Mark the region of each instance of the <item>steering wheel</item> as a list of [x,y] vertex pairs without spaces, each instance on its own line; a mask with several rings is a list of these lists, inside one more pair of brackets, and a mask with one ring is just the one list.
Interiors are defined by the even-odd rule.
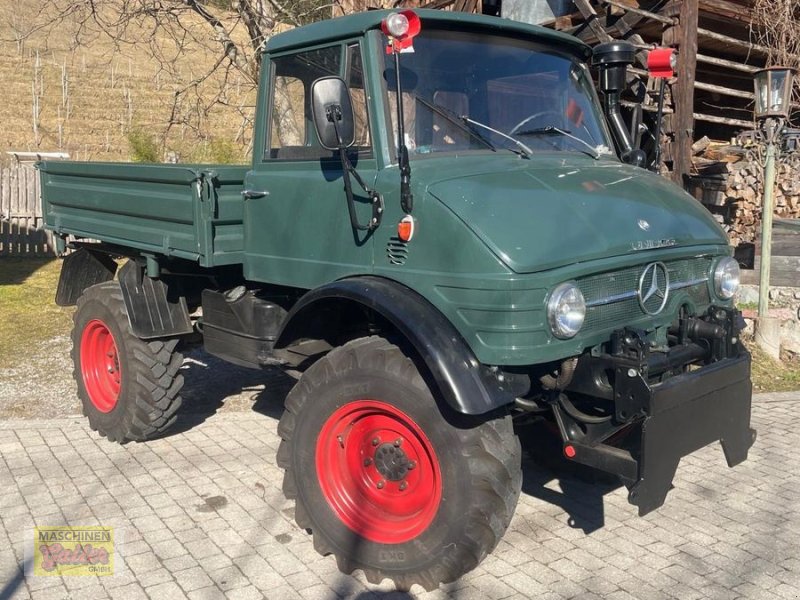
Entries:
[[545,110],[531,115],[527,117],[521,121],[510,130],[509,134],[512,135],[516,134],[522,127],[531,121],[538,119],[545,116],[552,116],[559,119],[563,116],[556,111],[552,110]]

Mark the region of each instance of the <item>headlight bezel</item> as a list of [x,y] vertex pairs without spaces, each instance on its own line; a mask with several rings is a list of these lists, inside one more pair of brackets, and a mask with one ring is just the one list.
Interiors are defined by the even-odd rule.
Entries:
[[[552,335],[558,339],[563,340],[574,338],[581,331],[586,317],[586,302],[582,292],[575,281],[561,283],[551,290],[547,298],[546,307],[547,318]],[[565,302],[576,304],[581,308],[577,312],[580,317],[570,324],[564,321],[563,317],[569,317],[562,308]],[[575,307],[567,312],[575,312]],[[575,319],[576,315],[571,316]]]
[[727,256],[719,260],[714,267],[713,276],[713,284],[715,295],[722,300],[731,300],[739,290],[741,285],[741,272],[738,262],[733,257]]

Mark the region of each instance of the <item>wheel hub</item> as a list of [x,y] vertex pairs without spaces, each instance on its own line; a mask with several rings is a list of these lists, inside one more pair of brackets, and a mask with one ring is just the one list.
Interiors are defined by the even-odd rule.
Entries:
[[376,468],[383,477],[391,481],[400,481],[405,478],[409,470],[410,461],[402,448],[390,443],[384,443],[377,448],[374,460]]
[[334,513],[347,527],[367,540],[383,544],[398,544],[410,541],[424,532],[435,518],[442,495],[442,476],[438,460],[432,444],[418,424],[407,414],[391,404],[377,400],[354,400],[337,409],[324,423],[317,439],[315,456],[317,473],[322,493]]
[[97,318],[87,323],[81,335],[80,348],[80,366],[85,389],[94,407],[101,412],[107,413],[115,408],[120,392],[122,383],[119,354],[113,335],[107,325]]

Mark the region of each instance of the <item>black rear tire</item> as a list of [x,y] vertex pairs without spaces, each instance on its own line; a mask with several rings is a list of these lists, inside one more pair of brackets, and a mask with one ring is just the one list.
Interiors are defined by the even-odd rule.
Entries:
[[474,569],[497,545],[512,517],[521,489],[521,448],[508,415],[471,419],[453,412],[434,397],[413,362],[396,346],[377,336],[354,340],[328,354],[308,369],[288,396],[278,431],[282,439],[277,462],[285,471],[283,490],[287,498],[296,499],[295,517],[298,525],[312,531],[316,550],[324,555],[335,554],[340,571],[348,573],[361,568],[370,582],[392,579],[398,589],[406,590],[417,583],[429,591]]
[[130,332],[127,314],[119,285],[115,280],[93,286],[85,290],[77,303],[72,334],[72,356],[79,397],[91,428],[111,440],[121,443],[146,440],[164,433],[177,419],[176,413],[182,402],[180,391],[183,385],[183,376],[179,371],[184,357],[176,349],[179,339],[141,340]]

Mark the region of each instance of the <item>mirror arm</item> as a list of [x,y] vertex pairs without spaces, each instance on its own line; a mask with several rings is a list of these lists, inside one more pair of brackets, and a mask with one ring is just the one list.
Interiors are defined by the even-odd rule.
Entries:
[[[341,110],[339,106],[335,105],[326,109],[326,117],[333,125],[336,136],[340,160],[342,164],[344,185],[351,225],[355,229],[361,231],[372,231],[380,225],[384,208],[383,198],[378,192],[368,187],[352,165],[347,155],[346,149],[342,142],[336,120],[341,119]],[[362,189],[369,196],[372,206],[372,216],[367,226],[359,223],[355,208],[354,198],[352,189],[351,174]]]
[[407,147],[405,141],[404,111],[403,107],[402,90],[399,57],[399,52],[393,51],[394,56],[396,80],[397,100],[398,146],[398,162],[400,173],[400,196],[401,208],[405,213],[410,214],[413,209],[413,197],[410,187],[411,171]]
[[661,160],[661,132],[664,109],[664,102],[666,86],[666,78],[661,78],[660,83],[657,114],[654,137],[655,139],[655,149],[652,163],[650,166],[650,171],[659,172]]

